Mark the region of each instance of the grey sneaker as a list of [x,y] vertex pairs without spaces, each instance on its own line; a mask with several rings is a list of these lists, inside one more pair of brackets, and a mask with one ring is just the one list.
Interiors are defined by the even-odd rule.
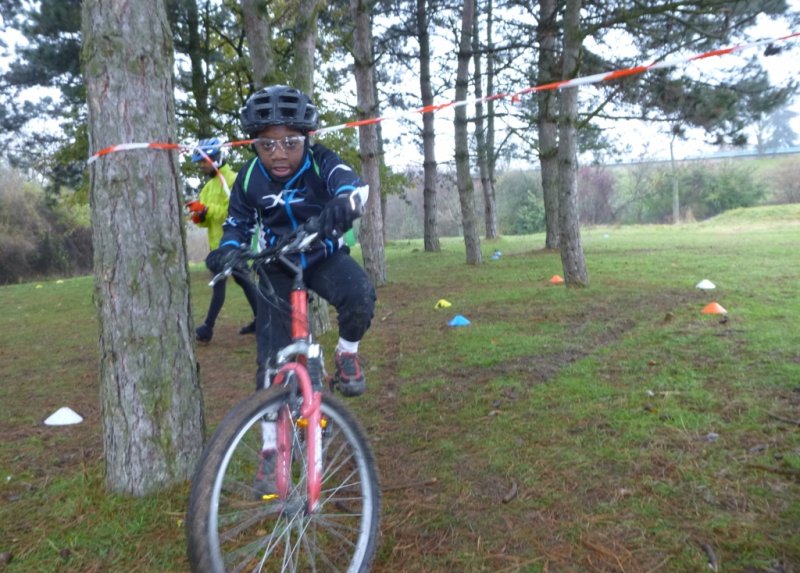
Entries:
[[276,463],[276,452],[273,450],[264,450],[260,455],[260,459],[257,473],[253,483],[254,496],[256,500],[262,500],[269,499],[276,494],[276,483],[275,479]]
[[344,397],[352,397],[360,395],[364,393],[366,389],[365,378],[359,362],[358,353],[337,352],[335,355],[335,368],[334,381],[337,386]]

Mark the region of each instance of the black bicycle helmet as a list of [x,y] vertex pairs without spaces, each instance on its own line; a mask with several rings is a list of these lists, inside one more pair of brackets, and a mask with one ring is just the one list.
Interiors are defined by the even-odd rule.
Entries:
[[267,127],[274,125],[283,125],[306,133],[317,129],[319,124],[319,115],[316,107],[306,94],[294,88],[279,85],[263,88],[250,96],[245,105],[240,111],[241,119],[241,126],[244,132],[253,137]]

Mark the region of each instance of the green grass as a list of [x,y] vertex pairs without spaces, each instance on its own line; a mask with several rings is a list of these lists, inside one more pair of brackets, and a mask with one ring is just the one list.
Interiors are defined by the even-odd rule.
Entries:
[[[385,489],[381,544],[375,571],[708,571],[706,547],[712,548],[723,571],[762,573],[800,567],[800,327],[800,205],[734,211],[698,225],[598,227],[581,232],[591,283],[585,290],[551,286],[547,279],[561,273],[559,253],[541,251],[543,236],[507,237],[483,243],[485,263],[477,268],[465,266],[462,240],[445,238],[441,254],[422,253],[421,240],[387,244],[389,284],[380,289],[375,321],[362,345],[368,376],[368,394],[350,403],[370,435]],[[188,484],[142,500],[110,495],[103,489],[97,378],[97,335],[90,277],[0,288],[0,429],[6,437],[0,447],[0,551],[14,555],[6,571],[179,571],[187,569],[182,526]],[[198,352],[205,390],[232,403],[248,391],[253,369],[252,339],[237,338],[234,330],[248,318],[241,294],[230,294],[221,320],[233,333]],[[48,413],[66,403],[79,405],[88,423],[56,431],[39,425]],[[194,319],[201,318],[207,303],[206,272],[193,269]],[[712,299],[728,309],[727,321],[699,312]],[[463,329],[446,326],[453,314],[463,314],[473,322]],[[708,277],[718,289],[702,293],[693,286]],[[207,423],[215,425],[224,409],[215,402]],[[446,310],[433,308],[442,297],[454,305]],[[500,261],[488,260],[495,248],[504,253]],[[336,338],[332,332],[322,338],[328,347]]]

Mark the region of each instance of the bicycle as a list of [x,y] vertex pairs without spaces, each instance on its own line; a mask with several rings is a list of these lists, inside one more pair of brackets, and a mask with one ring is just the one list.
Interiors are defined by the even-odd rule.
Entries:
[[[265,268],[279,263],[295,275],[290,299],[292,343],[278,352],[269,387],[258,391],[234,407],[224,418],[206,446],[194,476],[187,515],[188,553],[193,572],[249,571],[274,572],[316,571],[361,573],[369,571],[376,551],[380,510],[380,488],[373,454],[358,421],[333,394],[332,382],[327,385],[322,350],[313,339],[308,322],[308,289],[304,282],[302,268],[291,261],[288,256],[305,251],[319,236],[311,221],[277,245],[256,253],[240,249],[230,256],[224,271],[213,278],[212,283],[240,270],[248,261],[261,279],[259,290],[262,296],[273,296]],[[266,440],[275,440],[274,491],[262,492],[254,483],[262,476]]]

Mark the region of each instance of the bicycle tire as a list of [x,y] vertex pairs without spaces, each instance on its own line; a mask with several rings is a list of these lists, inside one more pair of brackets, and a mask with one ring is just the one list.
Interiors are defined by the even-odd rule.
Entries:
[[294,435],[292,453],[292,474],[297,480],[288,499],[267,502],[254,499],[248,480],[256,473],[260,451],[260,422],[295,401],[292,388],[277,386],[257,392],[237,405],[223,420],[211,438],[198,465],[192,485],[187,518],[188,553],[192,571],[199,573],[220,573],[224,571],[290,572],[332,572],[365,573],[369,571],[376,552],[380,511],[380,488],[373,454],[358,423],[341,402],[328,393],[323,396],[321,411],[328,424],[323,431],[323,491],[317,510],[312,513],[307,512],[304,474],[305,450],[301,442],[305,433],[298,428]]

